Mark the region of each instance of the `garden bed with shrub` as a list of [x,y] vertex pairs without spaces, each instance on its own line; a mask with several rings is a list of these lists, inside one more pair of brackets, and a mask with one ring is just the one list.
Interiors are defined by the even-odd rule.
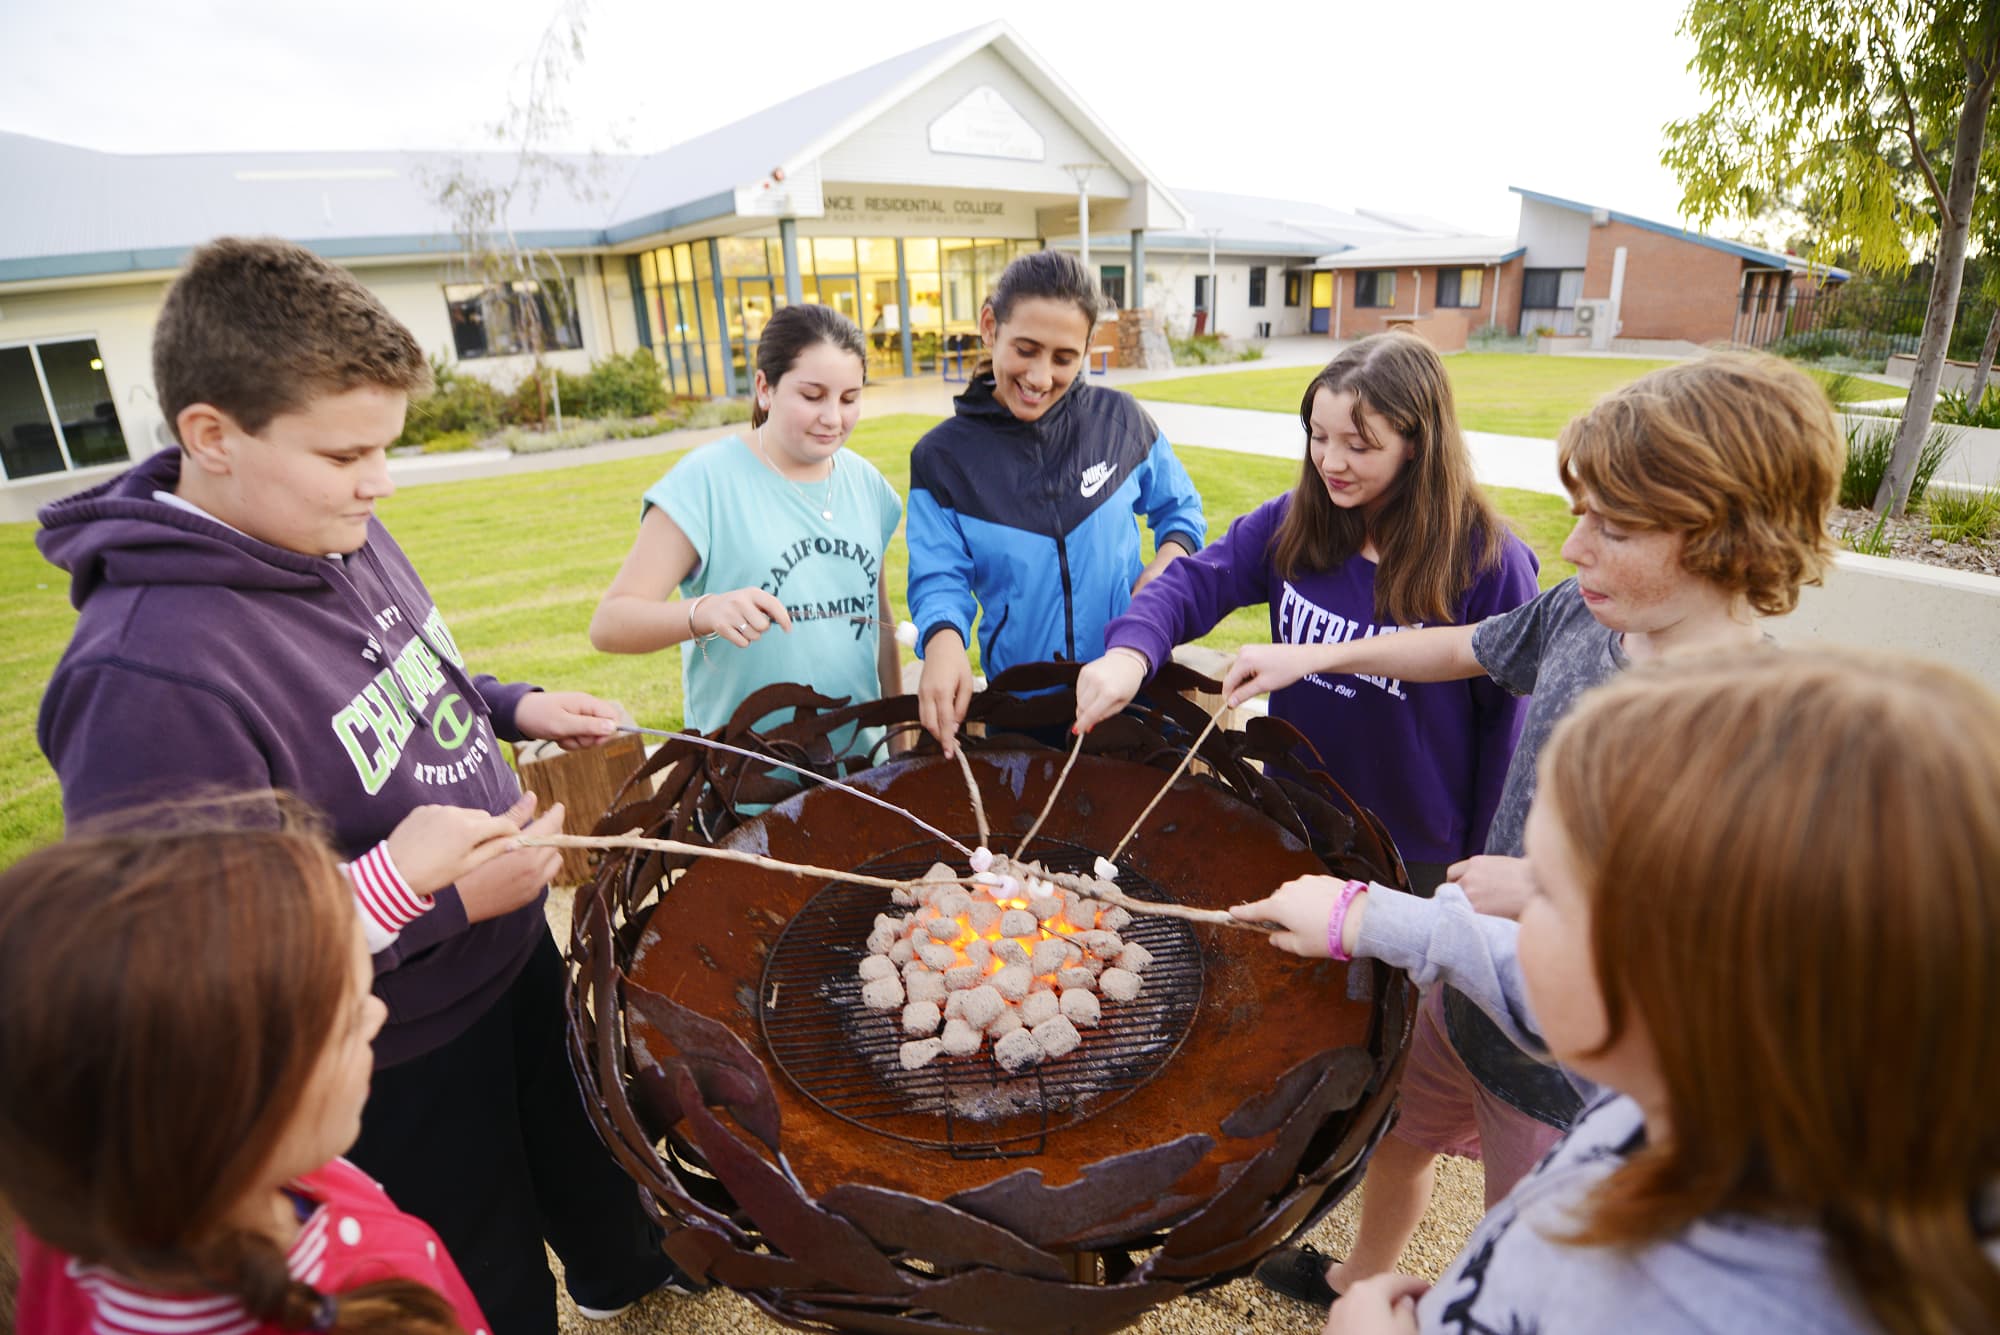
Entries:
[[[506,390],[440,359],[432,362],[432,392],[411,403],[403,433],[391,448],[398,453],[442,454],[487,446],[529,453],[749,420],[748,405],[738,400],[713,400],[676,396],[666,388],[653,355],[643,349],[595,362],[584,375],[560,371],[544,374],[539,385],[532,374]],[[562,429],[554,429],[557,401],[561,406]]]

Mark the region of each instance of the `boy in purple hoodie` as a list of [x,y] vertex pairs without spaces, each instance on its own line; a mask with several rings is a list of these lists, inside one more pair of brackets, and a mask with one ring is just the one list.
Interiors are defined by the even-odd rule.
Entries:
[[[561,964],[542,910],[554,850],[514,849],[424,901],[402,897],[378,844],[415,807],[435,803],[524,817],[533,809],[499,751],[500,737],[593,746],[613,730],[615,713],[604,701],[471,674],[422,581],[372,511],[392,490],[385,449],[401,432],[409,394],[426,386],[429,368],[415,338],[349,273],[285,241],[223,239],[199,249],[168,293],[154,335],[154,376],[160,403],[180,442],[107,483],[42,510],[39,548],[70,576],[79,623],[42,701],[37,738],[60,778],[69,823],[196,790],[288,789],[320,808],[353,875],[389,1018],[374,1046],[377,1066],[353,1159],[444,1238],[499,1335],[554,1332],[556,1304],[543,1240],[564,1259],[568,1289],[589,1316],[623,1307],[675,1278],[629,1182],[596,1141],[565,1059]],[[529,829],[560,823],[558,808]]]

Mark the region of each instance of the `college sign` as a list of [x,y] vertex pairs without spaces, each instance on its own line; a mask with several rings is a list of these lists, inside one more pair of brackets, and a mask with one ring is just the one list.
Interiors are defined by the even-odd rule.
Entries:
[[856,186],[835,186],[824,192],[822,220],[826,223],[899,234],[938,235],[989,234],[1007,236],[1035,234],[1032,210],[1018,203],[990,195],[938,190],[901,190]]

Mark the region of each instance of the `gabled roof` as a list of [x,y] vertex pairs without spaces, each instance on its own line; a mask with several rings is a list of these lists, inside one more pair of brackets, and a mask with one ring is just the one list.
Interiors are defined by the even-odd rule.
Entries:
[[[1176,188],[1173,195],[1193,213],[1188,229],[1149,229],[1146,236],[1147,247],[1165,250],[1207,250],[1207,228],[1217,228],[1216,249],[1218,253],[1313,257],[1331,249],[1413,234],[1411,230],[1363,210],[1347,211],[1307,202],[1182,188]],[[1107,234],[1091,238],[1093,247],[1122,247],[1129,244],[1129,236]],[[1073,242],[1057,243],[1069,249]]]
[[1602,214],[1612,220],[1727,253],[1749,262],[1770,267],[1802,271],[1815,270],[1837,280],[1846,280],[1851,276],[1848,271],[1834,266],[1816,266],[1801,257],[1706,235],[1680,225],[1660,222],[1613,210],[1514,186],[1509,189],[1523,198],[1572,211],[1595,215]]
[[1473,236],[1460,235],[1397,238],[1355,247],[1319,256],[1312,267],[1323,269],[1340,269],[1390,267],[1401,264],[1424,265],[1487,265],[1504,263],[1525,252],[1514,236]]
[[[515,155],[402,152],[115,154],[0,132],[0,172],[14,206],[0,210],[0,283],[171,269],[196,245],[220,234],[276,234],[299,241],[334,259],[455,251],[449,219],[434,205],[424,174],[446,172],[457,162],[491,177],[513,170]],[[756,191],[778,167],[793,175],[933,79],[989,47],[1073,125],[1107,164],[1141,190],[1147,186],[1185,223],[1187,210],[1006,24],[994,22],[933,42],[803,93],[673,148],[652,155],[571,156],[562,161],[596,168],[598,189],[587,199],[555,187],[518,207],[512,223],[524,244],[560,250],[619,246],[679,226],[736,213],[737,191]]]
[[[11,207],[0,209],[0,282],[159,270],[177,266],[193,246],[220,234],[284,235],[337,259],[456,250],[449,218],[436,207],[426,183],[426,173],[446,173],[457,163],[478,177],[512,170],[514,155],[384,152],[203,153],[152,155],[113,154],[20,135],[0,133],[0,179],[10,182]],[[606,196],[621,191],[634,160],[576,156],[562,160],[599,180],[600,198],[583,200],[566,190],[547,190],[537,200],[522,199],[513,217],[518,236],[527,245],[565,250],[601,244]]]

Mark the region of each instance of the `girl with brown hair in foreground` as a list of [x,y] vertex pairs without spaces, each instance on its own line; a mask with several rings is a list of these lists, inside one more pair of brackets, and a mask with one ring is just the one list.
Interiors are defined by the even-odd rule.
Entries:
[[316,833],[287,816],[285,829],[205,828],[81,837],[31,854],[0,875],[0,972],[11,999],[0,1011],[0,1201],[19,1223],[21,1335],[170,1329],[181,1335],[287,1331],[479,1333],[488,1325],[453,1261],[428,1225],[398,1210],[375,1182],[339,1156],[356,1140],[371,1073],[371,1042],[385,1019],[352,890]]
[[1952,669],[1886,654],[1789,654],[1766,648],[1662,662],[1595,690],[1546,745],[1527,833],[1528,901],[1517,922],[1476,913],[1452,884],[1431,901],[1323,877],[1302,878],[1233,913],[1286,925],[1273,944],[1301,955],[1374,958],[1461,989],[1516,1041],[1559,1062],[1588,1104],[1568,1136],[1485,1220],[1436,1286],[1395,1274],[1356,1283],[1332,1310],[1332,1335],[1385,1331],[1862,1332],[1944,1335],[2000,1326],[2000,1214],[1993,1189],[2000,1183],[2000,1034],[1990,1021],[2000,1002],[2000,699]]

